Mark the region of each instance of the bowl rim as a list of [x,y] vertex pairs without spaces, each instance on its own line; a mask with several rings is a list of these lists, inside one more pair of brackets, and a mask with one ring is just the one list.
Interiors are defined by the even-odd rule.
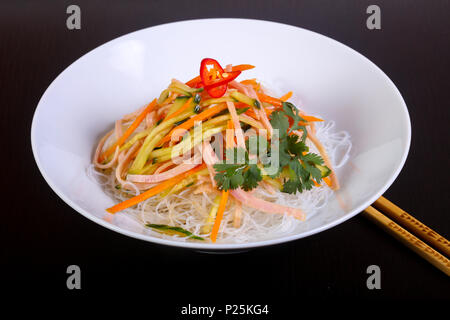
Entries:
[[[348,46],[338,41],[314,31],[300,27],[274,21],[256,19],[238,18],[207,18],[205,19],[195,19],[181,20],[157,25],[140,29],[120,36],[106,42],[92,49],[67,66],[50,84],[40,99],[34,112],[31,127],[31,145],[34,158],[40,173],[51,188],[62,200],[79,213],[90,220],[104,227],[129,237],[146,241],[152,243],[174,247],[196,249],[206,251],[218,251],[248,249],[274,245],[289,242],[310,236],[324,231],[342,223],[360,213],[382,195],[392,184],[398,176],[406,161],[410,149],[411,139],[411,123],[409,113],[405,102],[400,92],[393,82],[376,64],[360,53]],[[280,25],[284,27],[299,29],[307,33],[311,33],[320,38],[324,38],[329,41],[352,52],[370,64],[383,78],[400,100],[406,119],[406,136],[407,142],[403,151],[400,162],[394,172],[382,188],[365,202],[340,218],[331,221],[315,229],[300,233],[286,236],[274,239],[270,239],[253,242],[239,243],[208,243],[180,241],[159,238],[123,229],[113,224],[95,216],[82,208],[64,194],[44,170],[37,152],[36,137],[36,120],[49,90],[58,79],[69,70],[79,61],[94,51],[131,35],[137,33],[147,30],[174,24],[199,23],[207,23],[212,21],[237,22],[266,23]]]

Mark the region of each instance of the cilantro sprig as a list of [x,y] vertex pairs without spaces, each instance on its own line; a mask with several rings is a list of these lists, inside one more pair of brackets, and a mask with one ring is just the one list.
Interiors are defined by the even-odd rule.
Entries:
[[[302,192],[304,190],[310,190],[314,184],[313,178],[318,183],[322,181],[323,175],[320,166],[324,167],[328,174],[329,169],[323,166],[323,159],[318,155],[314,153],[309,153],[309,148],[306,144],[307,131],[304,124],[306,121],[299,115],[298,110],[294,105],[288,102],[284,102],[282,110],[275,111],[271,115],[270,121],[273,128],[278,130],[279,145],[278,150],[271,150],[279,153],[280,167],[278,171],[272,178],[282,175],[284,181],[282,191],[288,193]],[[297,134],[290,134],[295,130],[304,132],[300,138]]]
[[[309,148],[306,144],[307,132],[305,125],[306,121],[300,115],[297,108],[291,103],[287,102],[283,102],[282,110],[273,111],[270,117],[270,122],[274,130],[272,139],[278,139],[279,144],[271,144],[272,149],[266,141],[262,141],[269,154],[274,155],[278,152],[279,164],[278,171],[269,177],[274,178],[282,177],[283,181],[282,191],[291,194],[311,189],[315,182],[320,183],[322,179],[330,174],[331,170],[324,165],[324,161],[319,155],[309,152]],[[240,187],[247,191],[257,187],[262,178],[261,169],[254,161],[250,161],[249,154],[246,150],[236,148],[227,150],[227,153],[233,152],[232,159],[235,161],[230,161],[213,165],[217,172],[214,178],[220,189],[224,190],[235,189]],[[252,155],[256,154],[255,150],[252,150],[248,144],[247,148]],[[304,133],[300,136],[292,133],[296,130]],[[271,166],[262,159],[260,159],[264,164],[264,167]],[[262,147],[261,141],[257,143],[258,148]],[[242,160],[237,161],[240,153]]]

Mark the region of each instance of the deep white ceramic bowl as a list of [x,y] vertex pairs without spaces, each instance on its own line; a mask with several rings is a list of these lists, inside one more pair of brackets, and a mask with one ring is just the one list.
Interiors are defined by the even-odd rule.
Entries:
[[[400,93],[392,82],[379,68],[366,58],[343,44],[316,33],[296,27],[272,22],[241,19],[208,19],[178,22],[152,27],[125,35],[96,48],[73,63],[54,80],[42,97],[35,112],[31,133],[32,148],[38,167],[51,188],[71,207],[94,222],[125,235],[160,244],[200,249],[243,249],[285,242],[315,234],[343,222],[359,213],[385,192],[400,172],[409,151],[411,132],[408,111]],[[203,57],[212,57],[225,64],[249,63],[255,65],[255,69],[246,72],[246,78],[257,78],[277,85],[282,92],[293,91],[302,99],[304,110],[336,121],[336,130],[347,130],[352,137],[353,147],[349,164],[337,173],[342,186],[340,197],[345,203],[345,210],[334,200],[325,208],[304,223],[295,233],[263,241],[239,244],[216,244],[165,240],[146,235],[141,227],[120,216],[111,223],[104,220],[105,209],[115,203],[86,174],[86,168],[90,163],[94,148],[100,136],[111,128],[115,120],[150,101],[164,89],[174,77],[186,81],[198,74],[199,63]]]

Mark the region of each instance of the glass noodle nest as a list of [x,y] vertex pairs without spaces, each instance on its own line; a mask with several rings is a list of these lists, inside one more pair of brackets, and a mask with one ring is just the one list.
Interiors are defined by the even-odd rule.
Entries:
[[[180,241],[209,241],[217,213],[218,202],[224,191],[214,178],[214,166],[207,165],[208,170],[203,170],[203,174],[194,175],[132,206],[128,207],[112,216],[106,212],[107,217],[114,219],[126,217],[140,224],[149,235]],[[304,222],[290,215],[286,214],[264,212],[233,197],[233,192],[231,192],[223,212],[216,236],[219,243],[238,243],[258,241],[273,238],[293,232]],[[88,168],[87,173],[97,183],[117,202],[123,202],[144,193],[160,183],[143,183],[130,181],[129,176],[138,151],[131,155],[130,149],[121,151],[118,147],[108,160],[98,162],[99,154],[105,153],[132,124],[142,111],[143,107],[117,121],[115,128],[106,135],[97,151],[93,162]],[[253,197],[284,206],[301,209],[308,219],[325,206],[333,195],[333,186],[321,181],[312,188],[295,193],[285,193],[274,184],[262,179],[256,187],[246,192]],[[314,123],[308,123],[308,130],[312,130],[320,145],[307,137],[305,143],[309,148],[310,153],[321,154],[326,153],[327,163],[334,175],[335,170],[345,165],[349,157],[351,142],[349,134],[344,131],[336,132],[334,121],[321,121]],[[156,110],[146,116],[124,143],[125,144],[141,133],[142,138],[135,141],[137,151],[146,137],[142,134],[158,125],[167,118],[174,100],[178,96],[183,96],[182,92],[171,92],[165,95],[166,104],[162,103]],[[277,95],[256,81],[238,82],[234,80],[227,84],[228,88],[223,97],[228,97],[229,93],[236,90],[251,96],[246,88],[250,88],[255,92],[271,97]],[[151,175],[161,174],[177,166],[170,160],[157,163],[148,156],[145,163]],[[260,111],[250,106],[243,114],[246,118]],[[270,104],[261,99],[257,99],[263,109]],[[220,101],[203,107],[201,111],[224,102]],[[204,91],[201,102],[212,98]],[[254,120],[264,127],[264,122],[255,118]],[[295,100],[300,105],[298,99],[295,95],[291,100]],[[169,146],[174,143],[169,141],[164,146]],[[176,227],[181,229],[167,229],[166,225],[170,228]],[[151,225],[165,228],[146,227]],[[123,160],[129,155],[129,162]],[[200,238],[186,236],[191,234]],[[173,80],[171,85],[180,81]],[[245,124],[240,117],[240,124]],[[200,155],[204,162],[205,155]],[[234,144],[238,143],[234,137]],[[196,103],[192,104],[198,108]]]

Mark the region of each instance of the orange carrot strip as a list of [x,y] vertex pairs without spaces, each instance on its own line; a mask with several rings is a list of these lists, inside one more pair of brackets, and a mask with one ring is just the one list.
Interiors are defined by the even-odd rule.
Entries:
[[266,102],[278,107],[282,107],[282,101],[279,99],[266,95],[262,93],[257,93],[259,100],[263,101],[261,102]]
[[233,72],[236,71],[243,71],[255,68],[255,66],[247,64],[242,64],[240,65],[232,66],[232,70]]
[[188,100],[183,106],[173,113],[167,116],[165,120],[168,120],[176,116],[177,116],[186,110],[190,105],[193,99],[192,97],[188,99]]
[[138,116],[130,126],[120,138],[111,146],[100,156],[99,162],[103,162],[105,158],[106,158],[112,154],[118,145],[120,147],[126,140],[135,130],[145,118],[147,114],[153,110],[157,104],[157,100],[155,98]]
[[260,84],[255,81],[257,80],[253,79],[247,79],[249,80],[244,80],[240,82],[241,84],[248,85],[252,86],[253,88],[256,92],[259,91],[260,87]]
[[219,104],[202,112],[191,118],[178,126],[174,128],[161,140],[160,145],[166,142],[170,141],[172,135],[176,130],[181,129],[187,130],[194,126],[195,122],[200,121],[202,121],[226,109],[228,109],[227,108],[226,104]]
[[[258,120],[258,118],[254,111],[251,109],[250,109],[245,112],[244,113],[252,117],[256,120]],[[270,117],[271,113],[277,110],[275,109],[263,108],[267,116]]]
[[186,85],[191,86],[189,87],[193,87],[197,84],[201,82],[202,82],[201,78],[202,77],[198,76],[192,79],[187,82],[186,81]]
[[286,101],[290,98],[291,98],[293,94],[291,90],[290,92],[289,92],[281,97],[280,100],[282,101]]
[[234,128],[232,120],[228,120],[227,124],[226,137],[226,149],[233,148],[235,147],[234,138],[234,132],[232,129]]
[[[237,65],[232,67],[232,71],[243,71],[251,69],[255,68],[253,67],[255,66],[247,64],[243,64],[241,65]],[[186,85],[193,87],[198,84],[202,82],[201,78],[202,77],[198,76],[186,82]]]
[[302,118],[308,122],[320,122],[324,121],[324,120],[313,116],[301,115]]
[[329,177],[325,177],[324,179],[323,177],[323,182],[324,180],[326,184],[331,188],[332,187],[332,183]]
[[247,79],[242,81],[239,83],[246,85],[255,85],[257,84],[256,79]]
[[222,196],[220,200],[219,207],[217,212],[215,221],[211,234],[211,238],[212,242],[216,242],[216,240],[218,233],[220,225],[227,202],[229,193],[229,190],[226,191],[222,190]]
[[165,181],[139,195],[122,202],[111,207],[105,210],[108,212],[113,214],[120,211],[135,205],[173,186],[185,178],[205,168],[206,168],[206,164],[201,164],[203,165],[198,166],[179,175]]

